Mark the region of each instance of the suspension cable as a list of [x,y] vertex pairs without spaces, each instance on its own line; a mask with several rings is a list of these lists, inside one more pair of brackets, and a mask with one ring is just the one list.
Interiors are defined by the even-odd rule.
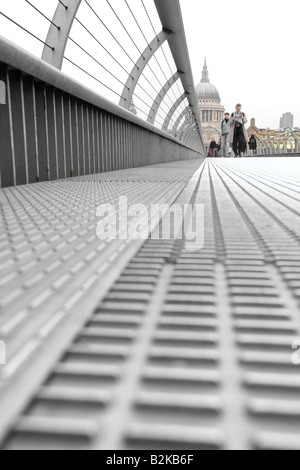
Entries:
[[151,51],[151,48],[145,35],[139,23],[136,18],[136,17],[133,12],[127,0],[125,0],[125,2],[133,18],[141,33],[144,38],[147,45],[148,45],[150,49]]
[[94,36],[82,22],[76,17],[75,19],[85,30],[95,41],[99,44],[114,61],[126,72],[126,74],[132,78],[135,78],[130,74],[128,72],[122,65],[108,50],[96,37],[97,36]]
[[61,29],[60,26],[57,25],[50,19],[41,11],[34,5],[28,0],[25,1],[36,11],[45,19],[59,30]]
[[90,9],[101,23],[113,38],[119,46],[127,56],[134,64],[135,65],[134,61],[132,59],[125,49],[114,35],[111,31],[106,25],[100,17],[92,7],[89,3],[88,0],[85,0],[85,2]]
[[67,57],[65,55],[64,58],[66,60],[74,66],[76,67],[83,72],[108,89],[116,95],[121,98],[121,95],[104,83],[93,75],[88,72],[80,66]]
[[[76,42],[73,38],[69,37],[69,40],[72,42],[79,48],[94,61],[100,66],[116,80],[121,84],[124,85],[122,81],[114,74],[108,69],[103,65],[93,56],[84,48]],[[128,90],[130,89],[127,86]]]
[[44,41],[38,37],[21,25],[6,15],[2,12],[0,12],[1,15],[11,22],[17,26],[22,30],[30,35],[44,45],[49,48],[53,51],[55,50],[55,48],[51,46]]
[[[123,23],[116,11],[111,4],[109,0],[106,0],[106,1],[110,8],[113,13],[122,27],[133,44],[139,53],[142,58],[145,59],[144,55],[139,48],[131,35],[128,30]],[[162,89],[162,85],[161,83],[158,79],[156,75],[149,65],[148,63],[148,65],[153,75],[160,85]],[[142,74],[146,79],[150,85],[151,86],[153,87],[157,94],[158,94],[158,92],[153,86],[150,81],[146,78],[144,72]],[[149,46],[148,41],[147,44]],[[135,62],[134,65],[136,65]]]
[[[104,66],[91,54],[85,49],[81,46],[79,45],[77,41],[70,37],[69,39],[86,54],[99,65],[118,81],[120,83],[124,86],[123,82],[119,79],[111,72]],[[77,17],[76,19],[78,22],[93,38],[106,52],[110,54],[110,56],[114,58],[109,52],[87,28]],[[154,100],[153,96],[150,95],[143,86],[139,83],[137,85],[150,97],[152,101]],[[124,67],[115,59],[115,60],[118,64],[126,73],[128,75],[132,78],[134,78],[132,75],[128,74],[128,73]],[[144,77],[147,81],[153,88],[155,92],[157,94],[157,90],[152,85],[149,79],[145,76]],[[96,12],[93,10],[94,14],[99,18]],[[102,83],[101,80],[100,83]],[[128,86],[127,89],[129,89]]]
[[[87,0],[85,0],[86,4],[97,18],[118,44],[126,54],[134,65],[136,66],[136,64],[133,60],[125,50],[118,40],[111,32],[97,13]],[[120,23],[121,24],[133,43],[139,52],[140,55],[143,56],[142,52],[140,50],[137,46],[132,37],[128,31],[123,24],[121,20],[111,5],[109,1],[107,1],[108,4]],[[142,74],[148,83],[154,90],[157,95],[159,93],[158,92],[151,82],[144,73]],[[145,88],[140,85],[144,92],[150,96],[148,92],[146,92]],[[86,27],[85,28],[94,38],[95,39],[94,35],[89,31],[88,31]],[[83,23],[78,20],[83,27],[84,27]],[[127,74],[132,78],[135,78],[131,75]],[[152,72],[154,75],[156,77],[153,71],[152,69]]]
[[114,14],[115,16],[118,20],[122,27],[125,31],[132,42],[136,48],[140,55],[141,56],[144,58],[143,54],[142,53],[135,42],[131,35],[121,20],[119,16],[116,12],[115,10],[109,1],[110,0],[106,0],[107,3]]

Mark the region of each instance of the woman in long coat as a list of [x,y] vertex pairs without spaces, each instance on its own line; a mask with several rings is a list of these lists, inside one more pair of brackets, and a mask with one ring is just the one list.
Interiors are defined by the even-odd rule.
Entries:
[[235,154],[235,156],[242,157],[245,155],[247,148],[248,137],[245,125],[248,121],[246,115],[242,111],[242,105],[238,104],[234,113],[232,113],[230,120],[230,124],[229,143],[233,150]]

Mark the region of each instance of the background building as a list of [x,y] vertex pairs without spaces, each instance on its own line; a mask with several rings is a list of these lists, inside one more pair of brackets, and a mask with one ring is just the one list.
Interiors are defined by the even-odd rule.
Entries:
[[249,138],[250,138],[252,134],[260,141],[267,139],[271,137],[274,137],[276,133],[278,134],[282,132],[280,129],[274,130],[273,130],[269,128],[258,128],[256,125],[256,121],[254,117],[253,119],[252,117],[250,126],[247,130],[247,131]]
[[292,113],[289,112],[284,114],[283,115],[280,119],[280,127],[281,129],[292,128],[294,127],[294,117]]
[[247,130],[248,135],[250,139],[252,134],[255,136],[258,142],[265,142],[269,143],[271,142],[275,144],[275,150],[277,150],[278,144],[282,150],[284,149],[288,152],[295,151],[300,140],[300,128],[289,127],[282,129],[258,128],[256,125],[256,120],[252,117],[250,126]]
[[[250,126],[247,130],[248,136],[250,137],[253,133],[257,139],[261,141],[266,139],[280,135],[284,133],[282,129],[259,128],[256,125],[256,121],[254,117],[253,119],[252,117]],[[295,134],[296,135],[300,137],[300,129],[298,128],[288,126],[287,128],[283,128],[288,132],[294,132]]]
[[212,139],[216,139],[217,143],[220,139],[220,126],[224,116],[225,109],[221,104],[220,96],[217,88],[210,82],[209,77],[206,59],[205,59],[201,82],[196,87],[196,95],[198,102],[200,117],[202,123],[204,140],[207,152]]

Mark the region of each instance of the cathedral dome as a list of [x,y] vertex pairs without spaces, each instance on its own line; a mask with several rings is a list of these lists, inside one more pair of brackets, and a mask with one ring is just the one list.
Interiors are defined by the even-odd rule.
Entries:
[[196,94],[197,100],[210,99],[216,100],[220,100],[220,96],[218,91],[216,87],[212,84],[208,82],[200,82],[196,87]]
[[220,96],[218,91],[216,87],[209,81],[207,64],[205,58],[205,62],[202,74],[202,78],[201,82],[197,85],[196,86],[196,96],[197,100],[220,100]]

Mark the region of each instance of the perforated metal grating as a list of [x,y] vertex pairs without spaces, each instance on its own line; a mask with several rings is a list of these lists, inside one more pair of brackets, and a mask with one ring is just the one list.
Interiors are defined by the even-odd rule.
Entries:
[[[299,298],[300,280],[299,214],[300,158],[215,160],[205,162],[191,179],[200,162],[186,162],[74,180],[43,185],[4,191],[7,205],[3,207],[6,223],[15,223],[6,228],[11,238],[9,246],[2,242],[2,267],[5,271],[1,287],[7,289],[2,304],[2,334],[6,334],[16,355],[3,371],[0,407],[2,422],[3,449],[59,449],[300,449],[299,401],[300,369],[292,362],[293,342],[300,338]],[[62,283],[56,291],[52,283],[65,275],[62,269],[73,269],[75,251],[69,246],[70,233],[65,234],[70,255],[53,274],[44,271],[51,263],[38,257],[31,268],[46,275],[37,279],[37,287],[23,285],[30,277],[7,264],[18,241],[14,239],[32,228],[32,222],[22,221],[23,206],[30,200],[29,208],[55,224],[57,236],[61,235],[68,219],[90,224],[90,238],[95,230],[94,207],[100,199],[114,201],[121,191],[135,202],[173,201],[205,204],[205,245],[201,251],[191,252],[186,242],[149,240],[140,245],[136,242],[122,246],[103,247],[102,258],[97,253],[97,240],[87,244],[88,232],[82,233],[88,257],[95,250],[95,261],[84,257],[79,249],[77,263],[85,262],[68,280],[76,299],[70,303],[70,290]],[[19,268],[33,260],[33,249],[26,258],[13,258]],[[22,279],[9,298],[12,279]],[[75,195],[74,210],[79,211],[70,216],[70,197]],[[25,253],[28,247],[20,237],[19,253]],[[100,272],[109,260],[113,274]],[[61,219],[57,220],[57,207],[62,207],[67,200]],[[42,299],[36,310],[32,310],[34,296]],[[52,204],[43,212],[44,203],[41,194]],[[20,386],[25,384],[24,399],[20,401]],[[59,251],[54,238],[52,255]],[[75,291],[86,284],[81,297]],[[45,233],[45,243],[49,243],[51,234]],[[16,216],[11,214],[12,200]],[[78,281],[78,273],[86,278]],[[60,301],[59,307],[51,297]],[[69,302],[69,310],[62,309]],[[14,366],[21,363],[23,370]],[[86,225],[74,229],[84,230]]]

